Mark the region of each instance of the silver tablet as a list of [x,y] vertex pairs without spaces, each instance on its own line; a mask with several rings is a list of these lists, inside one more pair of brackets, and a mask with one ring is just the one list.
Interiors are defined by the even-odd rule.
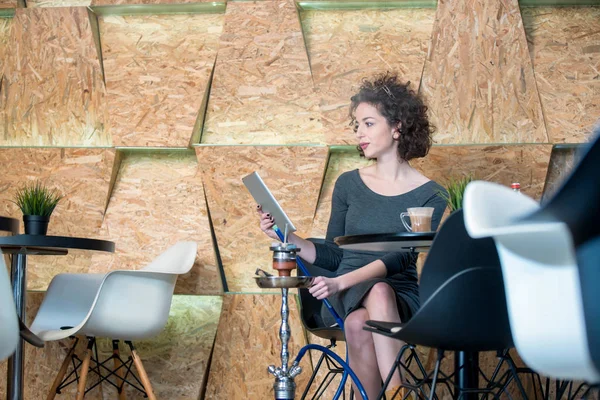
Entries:
[[273,216],[275,223],[283,234],[288,223],[287,231],[288,233],[295,232],[296,228],[281,207],[261,178],[256,171],[242,178],[242,181],[253,197],[257,204],[261,204],[263,212],[269,213]]

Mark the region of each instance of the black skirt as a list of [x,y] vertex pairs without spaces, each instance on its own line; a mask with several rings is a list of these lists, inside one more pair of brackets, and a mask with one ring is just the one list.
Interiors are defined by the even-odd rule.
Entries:
[[[343,321],[353,311],[361,307],[364,299],[374,285],[380,282],[386,283],[395,290],[397,305],[401,321],[406,322],[412,317],[413,312],[406,299],[404,293],[397,291],[393,286],[391,282],[383,278],[376,278],[361,282],[344,291],[331,295],[328,299],[331,304]],[[323,302],[321,309],[321,317],[326,327],[334,326],[336,322],[329,310]]]

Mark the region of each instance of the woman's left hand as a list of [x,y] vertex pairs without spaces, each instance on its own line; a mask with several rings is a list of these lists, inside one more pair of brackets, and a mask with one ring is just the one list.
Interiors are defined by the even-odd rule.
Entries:
[[324,276],[319,276],[314,279],[313,285],[310,287],[309,291],[313,296],[319,300],[325,299],[338,292],[342,289],[340,282],[339,277],[332,278],[322,277]]

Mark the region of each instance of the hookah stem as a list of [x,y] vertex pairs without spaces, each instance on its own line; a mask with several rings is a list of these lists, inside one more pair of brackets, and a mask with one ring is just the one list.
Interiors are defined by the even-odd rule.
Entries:
[[288,348],[288,344],[290,336],[290,331],[288,321],[289,310],[287,301],[288,297],[288,288],[282,288],[282,298],[281,315],[282,321],[279,333],[280,338],[282,347],[281,352],[282,372],[287,375],[288,369],[289,353]]
[[[344,324],[342,320],[334,309],[331,304],[326,298],[322,300],[336,321],[339,327],[343,330],[344,328]],[[300,258],[296,258],[296,262],[298,266],[304,275],[304,276],[312,276],[308,271]],[[280,229],[276,226],[272,227],[276,233],[281,241],[284,242],[284,237]]]

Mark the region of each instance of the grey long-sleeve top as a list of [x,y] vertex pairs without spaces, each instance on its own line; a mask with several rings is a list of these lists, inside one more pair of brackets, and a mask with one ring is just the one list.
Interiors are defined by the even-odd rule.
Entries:
[[347,273],[379,259],[385,264],[387,271],[386,277],[398,292],[406,294],[415,302],[414,306],[418,307],[418,290],[416,266],[416,254],[406,252],[386,253],[343,250],[333,243],[333,239],[339,236],[378,233],[386,233],[406,231],[401,222],[400,213],[411,207],[435,207],[432,222],[432,229],[436,230],[446,207],[446,202],[437,194],[445,189],[434,181],[430,181],[406,193],[395,196],[386,196],[375,193],[365,185],[357,169],[343,173],[337,180],[333,191],[331,214],[327,231],[325,244],[315,244],[316,250],[315,265],[337,272],[338,276]]

